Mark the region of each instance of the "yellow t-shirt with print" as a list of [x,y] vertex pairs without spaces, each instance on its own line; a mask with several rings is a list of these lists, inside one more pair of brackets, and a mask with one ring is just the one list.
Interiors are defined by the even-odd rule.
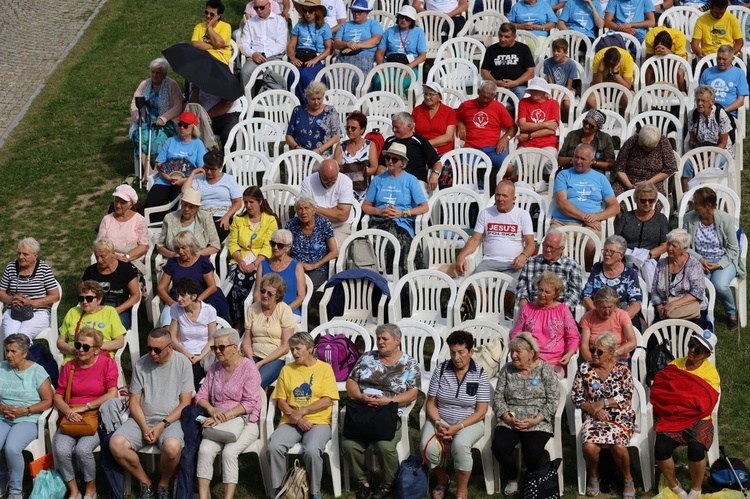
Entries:
[[[231,58],[231,46],[230,42],[232,31],[231,25],[223,21],[219,21],[214,28],[215,32],[220,36],[226,45],[226,48],[222,49],[209,49],[208,52],[214,57],[223,63],[228,65]],[[207,32],[207,22],[203,22],[196,25],[190,41],[202,41],[210,44],[210,37]]]
[[[632,83],[634,72],[634,62],[632,57],[628,51],[619,47],[615,47],[621,54],[621,63],[619,71],[620,75],[624,78],[630,78]],[[593,71],[594,73],[598,72],[600,64],[604,57],[605,52],[612,47],[607,47],[600,50],[595,54],[593,62]],[[603,82],[616,82],[615,77],[608,77],[606,71],[603,76]]]
[[670,28],[665,26],[657,26],[648,30],[644,42],[646,55],[650,56],[655,54],[654,47],[654,40],[657,34],[665,30],[672,37],[672,46],[671,50],[673,54],[685,58],[687,61],[686,42],[685,35],[680,31],[674,28]]
[[[81,321],[83,311],[80,305],[70,309],[66,315],[62,324],[59,329],[59,333],[69,345],[74,346],[76,330],[86,327],[96,329],[102,333],[104,342],[111,341],[127,333],[115,308],[110,306],[104,306],[97,312],[93,314],[86,314]],[[70,360],[75,356],[69,355],[64,356],[64,363]],[[109,352],[110,356],[114,358],[115,352]],[[79,319],[81,325],[78,327]]]
[[717,52],[719,47],[724,44],[733,46],[734,40],[743,39],[743,33],[740,27],[737,17],[727,11],[720,19],[715,19],[709,11],[699,17],[696,22],[693,33],[693,40],[700,40],[702,50],[704,54],[709,55]]
[[[316,360],[315,364],[309,367],[294,363],[285,365],[281,370],[273,397],[277,399],[284,399],[294,410],[311,405],[323,397],[329,397],[333,400],[339,400],[339,395],[335,377],[332,367],[323,361]],[[312,424],[331,424],[332,418],[332,406],[317,412],[308,414],[304,417]],[[283,415],[279,424],[289,424],[290,422],[287,416]]]

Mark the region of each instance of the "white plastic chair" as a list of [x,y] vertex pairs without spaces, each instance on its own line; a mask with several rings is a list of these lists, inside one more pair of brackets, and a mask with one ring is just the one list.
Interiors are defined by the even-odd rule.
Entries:
[[692,209],[692,202],[695,192],[700,188],[706,187],[711,189],[716,193],[717,199],[717,204],[716,209],[723,211],[733,216],[735,227],[739,228],[740,224],[741,206],[741,201],[739,196],[735,191],[724,185],[707,183],[689,190],[682,196],[678,212],[678,227],[683,227],[683,222],[684,216],[688,211]]
[[734,5],[730,4],[727,8],[727,12],[732,14],[738,19],[740,28],[743,34],[744,41],[744,45],[747,47],[750,43],[750,36],[746,28],[748,23],[750,20],[750,9],[745,5]]
[[[399,264],[401,256],[401,246],[395,236],[385,231],[377,229],[364,229],[356,232],[347,237],[345,241],[341,244],[338,257],[335,268],[337,273],[347,269],[350,247],[356,239],[367,239],[373,247],[377,260],[377,268],[375,271],[387,279],[392,284],[398,281],[400,277]],[[386,257],[386,250],[389,245],[392,247],[393,254],[391,259]],[[389,274],[387,270],[390,263],[392,270]]]
[[[619,145],[615,143],[616,152],[629,137],[627,134],[627,123],[624,117],[620,115],[617,111],[599,109],[605,116],[606,120],[605,123],[600,130],[619,140]],[[572,128],[574,130],[580,129],[586,116],[586,112],[576,118]]]
[[264,185],[268,180],[267,175],[273,173],[273,166],[267,155],[258,152],[250,151],[235,151],[225,157],[225,165],[228,174],[233,176],[242,190],[252,186],[259,186]]
[[[535,240],[541,242],[543,238],[546,225],[547,215],[547,204],[545,199],[539,194],[533,190],[522,187],[516,187],[515,194],[516,195],[515,206],[525,211],[530,212],[533,205],[537,205],[539,209],[539,213],[537,221],[537,228],[535,236]],[[494,198],[490,198],[488,202],[487,207],[494,205]]]
[[527,30],[517,29],[516,34],[516,43],[522,43],[528,46],[534,58],[535,63],[540,61],[541,56],[542,44],[542,40],[536,35],[532,32]]
[[[442,348],[442,338],[432,326],[421,321],[407,318],[405,319],[394,320],[390,318],[391,322],[396,324],[401,331],[402,335],[400,345],[402,351],[416,360],[420,367],[421,373],[422,391],[426,391],[433,373],[438,363],[439,354]],[[428,346],[431,342],[431,353],[428,353]]]
[[342,137],[346,137],[345,128],[347,121],[347,116],[356,109],[357,97],[349,91],[337,89],[328,89],[324,94],[324,104],[333,106],[339,115],[339,120],[341,127],[340,133]]
[[278,182],[283,179],[285,184],[300,190],[303,180],[313,173],[320,165],[324,159],[321,155],[313,151],[302,149],[298,149],[288,151],[278,156],[275,160],[273,166],[274,175],[268,175],[274,182]]
[[[398,10],[392,12],[384,10],[374,9],[368,14],[368,18],[378,21],[381,25],[384,31],[390,27],[396,24],[396,17],[394,13]],[[375,3],[374,1],[371,1],[371,5]]]
[[483,197],[477,192],[466,187],[458,186],[440,190],[433,194],[428,200],[428,214],[423,220],[423,229],[427,224],[431,225],[438,224],[451,225],[460,228],[468,233],[473,232],[477,213],[484,208],[485,204]]
[[[680,203],[683,195],[682,186],[680,181],[684,168],[688,161],[692,163],[695,174],[710,168],[715,169],[722,182],[726,182],[726,186],[730,189],[738,192],[739,185],[735,179],[738,174],[733,167],[734,163],[734,159],[726,150],[711,146],[705,146],[692,149],[683,154],[678,165],[678,170],[675,183],[677,198],[677,202]],[[713,183],[709,181],[706,183]]]
[[624,98],[626,101],[625,109],[627,110],[630,106],[632,101],[632,95],[630,91],[618,83],[607,82],[603,82],[591,86],[582,93],[578,106],[577,115],[581,116],[586,114],[586,103],[590,95],[594,96],[596,103],[596,109],[600,110],[607,110],[619,113],[621,99]]
[[427,76],[427,82],[437,82],[445,89],[451,89],[459,92],[468,98],[476,95],[479,81],[480,80],[479,71],[473,63],[469,60],[458,58],[445,58],[434,63]]
[[628,112],[628,120],[633,119],[636,115],[654,110],[659,110],[667,112],[671,112],[672,108],[679,107],[677,118],[682,123],[687,123],[688,100],[686,96],[674,86],[662,83],[655,83],[639,90],[634,97]]
[[[334,497],[341,497],[341,479],[339,435],[339,401],[334,399],[332,407],[331,438],[326,444],[323,450],[323,454],[327,459],[329,464],[334,495]],[[273,393],[268,407],[267,416],[265,422],[268,442],[270,442],[272,435],[275,430],[274,421],[277,409],[277,399],[273,398]],[[297,443],[288,450],[287,455],[298,455],[303,453],[301,444]]]
[[474,38],[470,37],[457,35],[441,44],[435,56],[435,65],[442,59],[458,58],[472,62],[477,67],[481,64],[486,52],[486,46],[481,42]]
[[[362,89],[374,88],[375,79],[378,78],[380,85],[380,91],[385,91],[402,97],[408,109],[413,109],[416,94],[421,93],[421,80],[418,80],[414,71],[406,65],[398,63],[390,63],[386,62],[375,67],[367,74]],[[406,85],[407,78],[410,82]]]
[[261,398],[260,405],[260,413],[258,423],[247,423],[250,424],[258,424],[259,428],[259,434],[258,438],[242,451],[240,455],[247,454],[256,454],[259,460],[261,476],[266,494],[272,496],[270,477],[270,467],[267,457],[267,445],[268,441],[267,428],[266,424],[268,403],[266,392],[259,389]]
[[270,120],[261,118],[249,118],[241,121],[236,125],[231,130],[224,148],[225,157],[231,154],[233,148],[239,151],[251,151],[260,153],[272,159],[276,157],[280,151],[280,143],[285,140],[285,131],[277,124]]
[[264,91],[252,99],[249,104],[248,115],[252,117],[258,117],[268,119],[277,124],[282,130],[289,124],[292,113],[295,107],[300,105],[300,102],[296,95],[286,90],[275,89]]
[[403,98],[398,94],[386,91],[375,91],[367,93],[357,100],[354,107],[367,115],[390,116],[397,113],[406,111],[406,104]]
[[655,126],[661,131],[661,135],[675,141],[675,149],[678,154],[683,154],[683,125],[675,116],[668,112],[657,110],[651,110],[651,111],[633,116],[628,123],[628,127],[626,133],[629,137],[636,134],[638,130],[647,125]]
[[279,217],[280,227],[285,227],[289,220],[295,216],[295,203],[300,194],[299,188],[287,184],[273,183],[261,187],[264,197],[271,207],[272,211]]
[[[579,31],[569,30],[555,30],[545,39],[540,52],[540,61],[552,57],[552,43],[559,38],[568,41],[569,45],[568,53],[569,57],[582,66],[585,72],[579,72],[579,76],[582,81],[591,81],[591,69],[594,53],[592,44],[588,37]],[[585,55],[581,58],[581,54]]]
[[[552,98],[560,103],[560,108],[562,111],[562,106],[564,99],[567,99],[570,105],[568,112],[568,120],[562,124],[570,130],[571,130],[576,117],[577,99],[573,91],[563,86],[555,84],[550,84],[549,86],[552,93]],[[560,134],[562,137],[562,130]]]
[[657,21],[657,25],[670,27],[678,30],[685,35],[687,44],[689,45],[694,29],[696,21],[703,13],[695,7],[687,6],[673,6],[662,12]]
[[380,131],[384,137],[388,137],[393,135],[392,130],[392,119],[389,117],[379,116],[375,116],[369,115],[367,121],[367,125],[366,130],[367,134],[375,129],[381,130]]
[[480,13],[470,15],[462,30],[456,35],[459,37],[465,37],[472,38],[487,46],[491,44],[494,37],[496,37],[500,27],[503,23],[508,22],[507,17],[496,10],[487,9]]
[[277,73],[283,77],[284,81],[288,81],[289,75],[293,75],[292,83],[286,89],[294,94],[299,83],[300,79],[299,69],[290,62],[282,60],[271,60],[263,63],[257,66],[251,74],[245,89],[245,95],[250,102],[253,98],[253,87],[256,81],[262,78],[263,74],[267,69]]
[[361,95],[361,91],[365,76],[361,69],[351,64],[338,62],[333,64],[326,66],[316,75],[315,81],[324,82],[329,90],[343,90],[358,96]]
[[498,87],[496,93],[495,99],[506,107],[514,109],[513,117],[515,122],[517,121],[519,106],[519,100],[517,96],[510,90],[502,87]]
[[[513,174],[518,180],[518,182],[523,182],[529,186],[534,187],[544,180],[547,176],[551,175],[551,171],[558,169],[557,159],[555,155],[545,150],[537,148],[524,147],[515,150],[506,157],[500,170],[501,173],[506,171],[511,164],[514,167]],[[549,186],[548,191],[553,190]],[[489,189],[486,194],[490,194]]]
[[387,297],[382,295],[376,308],[373,304],[373,294],[378,287],[371,281],[365,278],[360,279],[344,279],[341,284],[343,292],[343,316],[328,317],[327,305],[331,302],[334,287],[326,288],[319,305],[320,324],[327,325],[332,322],[343,321],[356,324],[367,331],[373,338],[375,327],[383,321],[378,319],[384,317]]
[[[402,277],[395,285],[391,300],[388,307],[390,322],[397,322],[407,318],[427,325],[434,329],[438,335],[445,329],[453,327],[453,318],[448,312],[454,306],[457,293],[456,283],[446,274],[440,271],[426,269],[428,270],[417,270]],[[402,316],[402,294],[407,291],[409,313],[408,317]],[[442,316],[445,309],[445,317]],[[434,352],[437,355],[439,349]]]
[[[506,357],[510,334],[509,329],[495,322],[481,319],[470,319],[454,326],[454,327],[443,336],[444,341],[453,331],[459,330],[463,330],[471,333],[474,338],[474,348],[476,349],[481,347],[487,343],[498,338],[502,339],[503,350],[500,357],[501,364]],[[449,352],[444,342],[444,347],[440,354],[440,361],[449,358]]]
[[[410,251],[407,257],[407,269],[410,274],[416,271],[414,263],[417,252],[422,252],[423,260],[426,268],[435,270],[444,265],[454,264],[457,255],[469,239],[469,235],[461,229],[448,225],[433,225],[423,229],[416,233],[412,241]],[[467,273],[471,273],[478,263],[477,260],[481,258],[481,248],[478,248],[471,257],[467,259]]]
[[444,154],[441,158],[441,163],[451,163],[453,172],[453,186],[457,187],[461,186],[478,191],[479,170],[491,169],[491,160],[487,154],[477,149],[471,148],[456,148]]
[[457,291],[457,297],[451,310],[454,324],[458,324],[462,322],[460,309],[466,295],[470,288],[473,293],[476,303],[474,316],[469,319],[493,321],[509,329],[513,326],[513,320],[506,317],[512,313],[512,308],[505,310],[506,294],[515,292],[516,281],[506,274],[500,272],[486,271],[472,274],[464,279]]
[[[637,209],[637,204],[634,198],[634,189],[630,189],[621,193],[621,194],[617,196],[617,202],[625,205],[625,208],[620,211],[623,213]],[[670,210],[670,206],[667,197],[662,194],[657,192],[657,198],[662,206],[661,213],[665,215],[669,219],[671,213]],[[615,230],[614,223],[615,217],[612,217],[606,220],[607,226],[607,235],[613,235]],[[653,204],[652,209],[653,211],[656,207],[656,203]],[[681,228],[681,222],[677,225]]]
[[673,85],[678,88],[678,70],[683,70],[686,88],[680,90],[688,96],[692,96],[695,85],[693,78],[693,73],[691,65],[682,57],[672,54],[666,55],[656,55],[651,57],[644,61],[640,69],[640,79],[639,84],[641,89],[647,88],[648,69],[653,70],[653,78],[654,83],[664,83]]
[[437,11],[426,10],[417,14],[416,25],[424,30],[426,38],[427,50],[427,59],[435,59],[442,42],[444,28],[447,30],[447,39],[453,38],[455,30],[453,19],[443,12]]

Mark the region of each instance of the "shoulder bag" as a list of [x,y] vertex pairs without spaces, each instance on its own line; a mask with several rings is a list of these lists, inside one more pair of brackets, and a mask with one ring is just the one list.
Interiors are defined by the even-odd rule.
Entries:
[[[246,423],[246,416],[239,416],[212,427],[204,427],[202,432],[203,438],[220,443],[232,443],[236,442],[244,428]],[[211,393],[212,405],[215,405],[215,386],[216,372],[212,380]]]
[[[78,422],[72,422],[67,417],[63,417],[59,426],[61,432],[66,435],[74,437],[91,436],[97,433],[99,426],[99,418],[100,414],[98,409],[90,409],[80,413],[82,420]],[[80,404],[71,406],[70,402],[73,378],[77,362],[74,359],[72,362],[65,393],[64,400],[72,409],[85,406]]]
[[[700,317],[700,302],[694,300],[689,303],[684,305],[681,305],[674,309],[669,315],[669,319],[684,319],[688,320],[692,319],[696,319]],[[679,299],[679,297],[670,297],[669,294],[671,278],[671,274],[669,268],[669,261],[666,262],[665,282],[665,286],[667,301],[669,303],[675,300]]]
[[[34,313],[33,306],[29,304],[20,307],[11,304],[10,309],[10,313],[11,319],[21,322],[29,320],[34,317]],[[18,292],[18,281],[20,277],[20,270],[17,259],[16,261],[16,278],[15,282],[16,286],[16,295]],[[31,278],[33,278],[36,272],[36,265],[33,273]],[[36,264],[38,267],[38,260]]]

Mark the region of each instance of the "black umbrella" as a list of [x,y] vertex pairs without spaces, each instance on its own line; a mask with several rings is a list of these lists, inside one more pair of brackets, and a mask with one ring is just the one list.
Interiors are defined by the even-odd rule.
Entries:
[[245,94],[237,76],[232,73],[227,65],[215,58],[207,51],[196,48],[189,44],[183,43],[169,47],[162,52],[174,71],[206,92],[228,100],[235,100]]

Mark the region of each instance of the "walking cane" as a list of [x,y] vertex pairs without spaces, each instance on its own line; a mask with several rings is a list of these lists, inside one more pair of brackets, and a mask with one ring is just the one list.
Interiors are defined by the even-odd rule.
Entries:
[[142,112],[146,104],[146,97],[140,96],[135,98],[135,104],[138,111],[138,121],[137,123],[139,135],[138,148],[138,159],[139,169],[138,176],[140,180],[142,189],[143,169],[142,139],[142,121],[143,123]]

